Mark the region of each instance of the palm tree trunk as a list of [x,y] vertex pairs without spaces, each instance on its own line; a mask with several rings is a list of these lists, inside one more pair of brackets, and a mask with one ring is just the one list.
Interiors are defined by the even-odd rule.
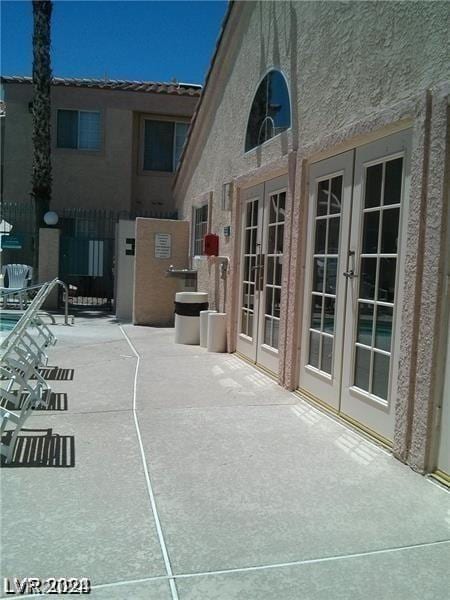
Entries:
[[32,188],[31,195],[35,203],[37,234],[42,223],[43,216],[49,208],[51,197],[52,180],[51,159],[51,105],[50,94],[52,77],[50,55],[50,39],[52,4],[51,0],[32,0],[34,21],[33,42],[33,96],[32,109],[33,131],[33,159]]

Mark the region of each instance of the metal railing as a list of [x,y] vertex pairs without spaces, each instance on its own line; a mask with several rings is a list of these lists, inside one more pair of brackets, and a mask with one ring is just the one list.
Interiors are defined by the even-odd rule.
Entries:
[[33,320],[39,317],[38,312],[47,298],[57,286],[61,286],[64,291],[64,324],[69,325],[68,287],[66,283],[56,278],[54,280],[31,286],[19,289],[9,290],[6,288],[0,290],[0,298],[4,303],[4,299],[8,297],[16,297],[22,305],[24,298],[32,291],[37,290],[36,296],[31,300],[29,305],[11,331],[1,342],[0,348],[4,348],[8,346],[12,340],[21,334],[28,326],[32,324]]

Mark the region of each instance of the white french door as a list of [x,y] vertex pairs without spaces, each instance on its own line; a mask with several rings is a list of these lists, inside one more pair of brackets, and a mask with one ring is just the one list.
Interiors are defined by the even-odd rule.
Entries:
[[287,181],[285,177],[280,177],[243,191],[242,197],[241,230],[241,260],[238,323],[237,350],[249,359],[276,374],[279,366],[278,353],[282,272],[283,261],[284,227]]
[[446,359],[444,377],[444,384],[442,400],[440,423],[440,431],[438,448],[437,465],[438,472],[450,483],[450,273],[446,275],[447,295],[446,301],[447,305],[447,340]]
[[398,327],[402,271],[401,264],[402,215],[406,213],[409,179],[410,132],[404,131],[312,165],[310,175],[308,244],[305,282],[304,317],[301,340],[299,389],[381,437],[392,441],[394,424],[393,382],[397,379],[397,357],[398,335],[394,334]]

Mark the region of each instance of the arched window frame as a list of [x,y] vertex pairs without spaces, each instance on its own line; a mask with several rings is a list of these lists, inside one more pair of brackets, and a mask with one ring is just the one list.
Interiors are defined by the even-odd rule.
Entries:
[[[282,134],[291,130],[292,126],[292,106],[290,85],[286,76],[280,67],[275,66],[271,66],[261,76],[255,88],[249,110],[247,114],[245,131],[243,145],[244,154],[249,154],[259,148],[271,142]],[[283,78],[286,86],[289,102],[289,126],[284,130],[265,141],[247,150],[246,149],[246,142],[250,116],[252,111],[256,96],[260,86],[263,81],[271,72],[278,72]],[[267,119],[268,115],[264,118]]]

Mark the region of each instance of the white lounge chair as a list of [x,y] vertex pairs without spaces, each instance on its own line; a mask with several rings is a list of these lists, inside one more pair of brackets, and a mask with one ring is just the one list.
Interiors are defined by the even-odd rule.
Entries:
[[26,361],[19,361],[11,359],[3,361],[3,365],[0,369],[1,384],[0,389],[0,455],[4,455],[6,463],[10,462],[13,456],[14,449],[19,433],[33,409],[42,405],[47,406],[47,400],[44,396],[43,386],[40,380],[31,382],[28,378],[29,368]]
[[38,312],[45,298],[51,284],[47,282],[39,291],[13,329],[0,345],[0,455],[4,456],[7,464],[12,460],[15,445],[21,429],[33,409],[41,406],[48,407],[51,389],[39,370],[49,362],[46,352],[47,347],[55,343],[57,339],[40,317]]
[[[32,279],[33,270],[31,266],[23,264],[8,264],[3,266],[2,267],[3,282],[5,279],[6,275],[8,279],[8,287],[4,287],[0,289],[11,291],[27,288]],[[23,308],[23,298],[21,294],[19,294],[19,303],[21,308]]]
[[3,277],[8,276],[8,290],[18,289],[22,289],[27,287],[32,279],[33,270],[31,266],[23,264],[7,264],[2,267],[2,273]]

